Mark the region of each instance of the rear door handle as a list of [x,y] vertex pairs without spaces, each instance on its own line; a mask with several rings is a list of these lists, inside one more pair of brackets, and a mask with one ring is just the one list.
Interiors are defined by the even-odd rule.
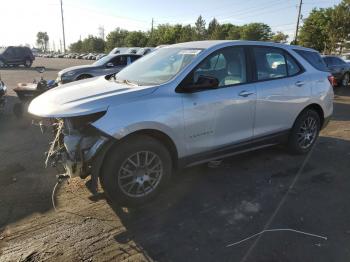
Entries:
[[302,81],[298,81],[294,84],[299,87],[300,87],[304,85],[306,83]]
[[242,91],[238,94],[240,95],[238,96],[247,97],[251,95],[255,93],[254,92],[244,91],[246,90]]

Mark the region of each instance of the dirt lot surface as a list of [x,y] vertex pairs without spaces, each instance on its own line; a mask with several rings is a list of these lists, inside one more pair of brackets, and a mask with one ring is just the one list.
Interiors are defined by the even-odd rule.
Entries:
[[[27,119],[17,121],[9,108],[0,118],[0,261],[237,261],[282,262],[297,261],[350,261],[350,89],[336,89],[335,112],[332,121],[322,133],[313,151],[308,156],[290,156],[281,146],[225,159],[221,165],[214,167],[201,166],[180,171],[174,177],[169,187],[154,201],[143,208],[130,209],[112,205],[105,199],[102,190],[97,197],[92,197],[82,180],[74,179],[59,186],[55,198],[58,211],[54,211],[51,201],[51,194],[55,182],[56,169],[44,168],[44,154],[50,140],[50,134],[42,135],[37,127],[32,127]],[[19,68],[0,71],[3,79],[10,89],[10,107],[16,100],[11,90],[17,83],[30,81],[39,74],[32,70]],[[45,65],[49,70],[44,76],[55,79],[59,69],[89,61],[57,59],[37,59],[34,65]],[[226,247],[230,244],[266,229],[289,228],[327,237],[328,240],[288,231],[278,232],[269,232],[235,246]]]

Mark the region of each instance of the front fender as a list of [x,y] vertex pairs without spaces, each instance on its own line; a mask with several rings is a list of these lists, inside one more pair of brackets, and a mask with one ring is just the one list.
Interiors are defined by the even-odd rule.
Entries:
[[166,97],[162,96],[145,99],[145,97],[139,101],[135,101],[117,106],[113,106],[109,108],[104,116],[92,124],[95,127],[105,133],[117,139],[121,139],[132,133],[144,130],[153,130],[161,132],[169,137],[174,143],[178,151],[179,157],[185,154],[184,135],[183,111],[181,98],[172,96]]

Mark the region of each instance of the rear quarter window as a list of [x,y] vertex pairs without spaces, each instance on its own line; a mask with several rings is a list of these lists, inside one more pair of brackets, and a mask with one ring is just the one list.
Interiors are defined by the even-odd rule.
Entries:
[[294,51],[304,58],[304,59],[316,69],[320,71],[328,72],[327,66],[318,52],[309,51],[294,49]]

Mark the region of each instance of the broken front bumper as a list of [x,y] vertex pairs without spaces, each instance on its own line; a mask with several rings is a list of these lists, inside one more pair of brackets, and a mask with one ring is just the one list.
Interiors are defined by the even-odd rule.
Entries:
[[[102,149],[108,142],[110,138],[104,135],[97,130],[91,127],[87,128],[88,130],[79,131],[72,128],[68,120],[61,120],[54,124],[55,133],[55,137],[51,145],[47,154],[46,165],[56,166],[61,165],[65,171],[65,175],[72,177],[79,176],[84,178],[93,173],[93,167],[95,158]],[[99,172],[98,168],[95,172]]]

